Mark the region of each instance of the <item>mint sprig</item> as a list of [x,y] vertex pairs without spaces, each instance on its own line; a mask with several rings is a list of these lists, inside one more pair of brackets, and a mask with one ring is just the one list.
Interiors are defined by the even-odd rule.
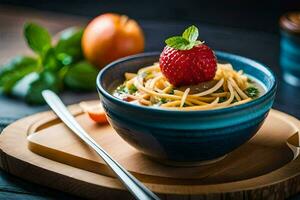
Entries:
[[195,42],[197,39],[199,34],[198,32],[198,28],[196,26],[192,25],[183,32],[182,37],[191,42]]
[[177,49],[186,50],[190,48],[189,46],[190,42],[186,39],[180,36],[176,36],[169,38],[165,41],[167,45],[173,48]]
[[180,50],[187,50],[191,49],[195,46],[204,43],[198,40],[197,39],[199,34],[198,29],[196,26],[193,25],[189,27],[183,32],[182,36],[174,36],[165,40],[165,43],[170,47]]

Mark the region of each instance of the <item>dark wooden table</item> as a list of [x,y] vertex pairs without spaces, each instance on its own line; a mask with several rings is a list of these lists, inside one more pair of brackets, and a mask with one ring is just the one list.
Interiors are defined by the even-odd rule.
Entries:
[[[279,48],[280,36],[275,34],[224,27],[218,27],[200,23],[195,23],[199,28],[200,34],[200,38],[210,45],[213,49],[225,51],[237,54],[254,59],[266,64],[273,69],[278,78],[278,90],[276,99],[273,108],[283,111],[300,118],[300,88],[293,87],[283,82],[281,76],[279,65]],[[88,22],[88,19],[75,16],[68,16],[60,14],[44,12],[33,10],[11,7],[0,6],[0,64],[5,63],[15,55],[20,54],[30,54],[22,37],[22,26],[25,21],[32,21],[37,22],[46,27],[53,34],[69,26],[84,25]],[[66,194],[23,181],[0,170],[0,199],[76,199]],[[187,26],[191,24],[190,22],[182,22],[178,23],[174,22],[140,21],[146,36],[146,51],[161,51],[164,45],[163,40],[171,35],[175,35],[181,32]],[[0,131],[7,125],[17,119],[36,112],[48,109],[48,106],[39,106],[35,107],[29,106],[18,100],[0,96]],[[74,93],[66,92],[61,95],[65,103],[69,104],[88,99],[97,99],[97,92],[76,94]]]

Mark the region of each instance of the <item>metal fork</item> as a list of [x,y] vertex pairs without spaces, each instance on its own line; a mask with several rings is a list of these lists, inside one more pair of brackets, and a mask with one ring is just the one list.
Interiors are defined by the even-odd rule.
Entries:
[[47,103],[60,119],[80,138],[88,145],[104,160],[107,165],[115,174],[118,178],[123,184],[131,193],[136,199],[145,200],[158,200],[159,198],[132,175],[117,162],[100,146],[92,139],[78,123],[75,119],[70,113],[66,107],[57,95],[53,92],[49,90],[43,90],[42,94],[44,98]]

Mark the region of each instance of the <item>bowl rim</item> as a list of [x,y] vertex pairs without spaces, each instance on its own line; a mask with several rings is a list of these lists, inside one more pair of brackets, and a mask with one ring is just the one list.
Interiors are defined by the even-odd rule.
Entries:
[[258,104],[271,97],[275,93],[277,86],[277,79],[273,71],[268,67],[264,64],[248,58],[234,54],[221,51],[214,51],[217,57],[219,56],[226,57],[232,60],[237,60],[241,61],[245,63],[250,63],[249,65],[258,69],[259,70],[263,71],[264,74],[270,74],[273,81],[271,87],[266,93],[259,97],[249,102],[235,106],[209,110],[192,110],[188,111],[182,110],[175,110],[161,109],[154,107],[146,106],[142,106],[126,102],[114,96],[104,89],[101,84],[101,81],[107,70],[112,67],[123,62],[125,62],[146,57],[159,56],[160,52],[156,51],[154,52],[147,52],[133,55],[121,58],[108,64],[102,69],[100,71],[97,76],[96,82],[96,86],[99,93],[100,93],[108,99],[113,102],[121,105],[130,107],[135,109],[153,112],[163,113],[178,114],[213,114],[243,110],[245,108],[251,107]]

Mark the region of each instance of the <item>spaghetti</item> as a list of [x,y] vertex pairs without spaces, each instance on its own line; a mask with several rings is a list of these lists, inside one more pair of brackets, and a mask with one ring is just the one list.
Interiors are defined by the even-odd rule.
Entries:
[[169,83],[160,70],[159,64],[156,63],[151,66],[142,68],[136,73],[125,73],[125,77],[126,81],[113,92],[113,95],[123,100],[145,106],[156,106],[164,109],[185,110],[206,110],[223,108],[242,104],[250,101],[255,98],[257,98],[260,92],[252,80],[251,80],[244,74],[242,70],[238,71],[234,70],[231,64],[217,64],[217,71],[214,80],[196,85],[181,87],[175,87]]

